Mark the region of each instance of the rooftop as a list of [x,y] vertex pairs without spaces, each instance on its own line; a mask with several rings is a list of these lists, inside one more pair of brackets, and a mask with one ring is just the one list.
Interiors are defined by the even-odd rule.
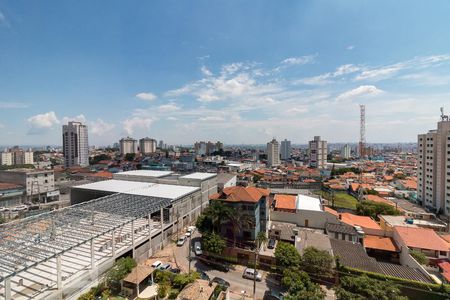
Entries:
[[296,196],[292,195],[288,195],[276,194],[274,198],[275,202],[275,207],[276,209],[291,210],[295,210],[296,208]]
[[380,250],[386,251],[397,252],[399,251],[391,237],[376,236],[374,235],[365,235],[364,240],[364,244],[365,248]]
[[153,177],[158,178],[162,177],[167,176],[173,173],[172,171],[167,171],[147,170],[131,170],[133,171],[128,171],[117,173],[115,173],[119,175],[132,176],[138,176]]
[[102,191],[120,193],[125,193],[130,191],[134,189],[139,189],[153,185],[153,183],[130,181],[112,179],[111,180],[100,181],[96,182],[77,186],[73,188],[80,189],[95,190]]
[[449,252],[450,248],[449,244],[445,240],[438,236],[434,230],[426,228],[418,228],[397,226],[393,228],[408,247],[423,249],[442,251]]
[[350,225],[355,226],[360,226],[364,229],[365,228],[374,229],[378,229],[382,230],[378,223],[369,217],[367,216],[360,216],[349,213],[341,213],[342,221]]
[[299,210],[307,210],[318,211],[322,211],[321,199],[313,197],[304,195],[297,195],[297,199],[296,208]]
[[24,188],[23,187],[23,186],[11,183],[8,183],[0,182],[0,190],[18,189]]
[[193,300],[191,299],[200,300],[209,300],[217,284],[213,282],[211,285],[210,282],[206,280],[199,279],[185,287],[180,293],[177,297],[176,299],[181,300]]
[[331,255],[333,254],[329,236],[320,231],[302,228],[298,230],[298,236],[296,239],[295,245],[297,249],[300,253],[303,253],[303,249],[307,247],[314,247],[320,250],[328,251]]
[[221,193],[217,193],[210,196],[210,200],[225,200],[229,202],[250,202],[255,203],[259,201],[263,196],[269,196],[270,190],[261,188],[251,187],[234,186],[232,187],[228,187],[224,189]]
[[433,227],[441,229],[442,228],[446,228],[446,226],[444,222],[434,221],[436,220],[415,219],[411,219],[413,220],[413,224],[406,223],[407,217],[403,216],[379,215],[380,219],[384,219],[386,223],[387,223],[392,226],[396,226],[411,227],[415,228],[420,227]]
[[217,176],[217,173],[208,173],[196,172],[194,173],[182,176],[180,178],[186,179],[203,180],[209,179],[214,177]]

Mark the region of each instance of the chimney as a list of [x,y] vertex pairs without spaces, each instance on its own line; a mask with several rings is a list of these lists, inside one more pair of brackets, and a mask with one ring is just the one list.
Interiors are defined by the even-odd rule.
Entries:
[[342,216],[343,215],[339,214],[339,220],[342,220]]

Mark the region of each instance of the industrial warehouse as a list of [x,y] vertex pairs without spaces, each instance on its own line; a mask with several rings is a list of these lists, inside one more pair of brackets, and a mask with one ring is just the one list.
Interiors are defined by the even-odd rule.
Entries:
[[91,183],[75,187],[71,190],[72,206],[66,208],[11,222],[0,226],[0,299],[76,299],[78,295],[96,283],[101,276],[112,266],[117,258],[130,255],[138,261],[143,261],[169,242],[168,237],[178,230],[193,222],[208,203],[208,197],[217,191],[217,175],[210,173],[195,173],[183,176],[179,176],[170,172],[148,171],[139,171],[122,172],[119,176],[130,177],[125,180],[115,179]]

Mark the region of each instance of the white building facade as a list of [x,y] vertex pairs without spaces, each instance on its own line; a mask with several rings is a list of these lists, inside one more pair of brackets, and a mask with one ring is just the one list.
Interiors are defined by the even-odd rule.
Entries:
[[321,140],[320,136],[315,136],[313,140],[309,142],[310,163],[310,167],[314,168],[318,168],[321,169],[326,167],[327,161],[327,141]]
[[351,147],[347,144],[343,146],[341,150],[341,157],[345,159],[349,159],[351,156]]
[[281,158],[282,160],[286,160],[290,159],[291,155],[291,141],[289,141],[286,139],[283,141],[281,141]]
[[267,143],[267,164],[269,167],[278,166],[281,164],[280,159],[280,145],[276,139],[274,138],[273,140]]
[[417,197],[422,206],[426,207],[436,212],[440,212],[450,216],[450,121],[444,115],[438,125],[437,130],[430,130],[427,134],[418,134],[418,161],[417,178],[418,182],[417,191]]
[[80,122],[70,122],[66,125],[63,125],[63,145],[64,163],[65,167],[79,166],[84,167],[89,165],[89,155],[88,132],[88,127]]
[[125,137],[127,138],[123,138],[119,141],[120,147],[120,153],[121,155],[125,155],[129,153],[136,154],[137,152],[138,145],[136,140],[130,137]]
[[157,141],[156,140],[151,138],[146,137],[139,140],[139,149],[142,154],[150,154],[156,152],[157,145]]

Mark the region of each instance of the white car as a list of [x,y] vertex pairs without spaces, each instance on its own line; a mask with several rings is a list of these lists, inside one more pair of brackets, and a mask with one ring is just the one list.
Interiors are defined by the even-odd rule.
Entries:
[[201,243],[199,242],[195,242],[194,247],[194,251],[197,256],[203,255],[202,254]]
[[158,268],[162,263],[162,262],[158,260],[159,261],[155,261],[151,266],[151,267],[156,268]]
[[247,268],[244,270],[243,277],[244,278],[253,280],[255,277],[255,271],[256,273],[256,281],[262,281],[262,275],[257,271],[252,268]]
[[187,239],[187,237],[186,236],[182,236],[178,239],[177,244],[177,246],[183,246],[185,242]]
[[15,206],[15,210],[20,211],[29,209],[28,208],[28,206],[26,205],[20,205],[16,207]]
[[190,237],[192,233],[188,231],[184,234],[186,237]]
[[8,209],[4,207],[0,207],[0,212],[4,212],[9,210]]
[[187,230],[189,232],[192,234],[195,232],[196,228],[195,226],[189,226]]

